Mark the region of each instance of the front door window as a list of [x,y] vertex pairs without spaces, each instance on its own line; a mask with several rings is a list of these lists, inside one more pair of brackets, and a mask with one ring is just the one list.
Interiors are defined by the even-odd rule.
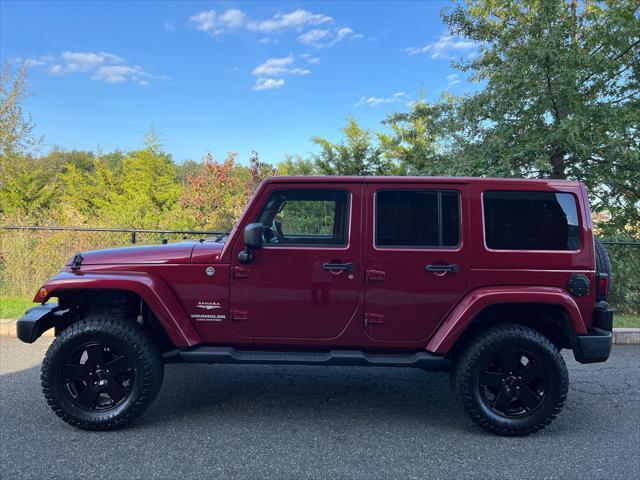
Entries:
[[347,246],[348,234],[349,196],[347,191],[325,190],[279,190],[271,194],[256,222],[264,224],[265,230],[265,244],[276,246]]

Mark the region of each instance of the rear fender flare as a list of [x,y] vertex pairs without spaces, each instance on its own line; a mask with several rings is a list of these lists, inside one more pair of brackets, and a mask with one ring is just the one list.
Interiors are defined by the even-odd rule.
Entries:
[[146,273],[132,272],[104,273],[79,273],[75,274],[64,272],[49,279],[42,287],[47,290],[46,297],[40,297],[40,291],[33,300],[41,303],[51,297],[55,297],[64,291],[99,290],[123,290],[135,293],[143,299],[154,314],[172,342],[177,348],[192,346],[202,342],[201,338],[193,325],[190,321],[184,309],[173,292],[162,278],[156,275]]
[[445,354],[449,351],[478,314],[487,307],[498,304],[514,303],[541,304],[558,306],[563,308],[567,315],[574,334],[583,335],[587,333],[581,314],[574,300],[566,291],[552,287],[485,287],[474,290],[463,298],[450,312],[431,338],[426,348],[430,352]]

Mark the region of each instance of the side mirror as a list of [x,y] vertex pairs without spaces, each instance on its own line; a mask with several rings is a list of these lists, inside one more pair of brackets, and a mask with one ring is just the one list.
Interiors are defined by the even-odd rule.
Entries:
[[244,237],[245,249],[238,254],[238,258],[241,263],[250,263],[253,259],[252,250],[262,248],[263,244],[263,234],[264,226],[260,223],[253,223],[247,225],[244,230]]
[[263,244],[263,232],[264,228],[263,224],[259,223],[253,223],[247,225],[244,230],[244,242],[246,247],[253,249],[257,249],[262,248]]

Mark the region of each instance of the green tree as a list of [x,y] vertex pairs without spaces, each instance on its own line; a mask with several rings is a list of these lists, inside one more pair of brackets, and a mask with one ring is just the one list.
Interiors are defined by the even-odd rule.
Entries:
[[177,170],[171,156],[161,151],[158,145],[147,144],[147,148],[129,153],[123,162],[121,170],[118,174],[113,189],[108,197],[108,207],[102,209],[102,215],[109,223],[125,227],[135,227],[156,228],[162,226],[172,226],[180,219],[175,210],[182,189],[177,176]]
[[391,166],[383,157],[381,148],[375,143],[373,133],[368,129],[362,129],[353,117],[349,117],[347,124],[342,130],[346,139],[340,143],[332,143],[328,140],[317,136],[312,138],[313,142],[320,147],[320,153],[313,157],[317,171],[323,175],[381,175],[388,174],[391,170]]
[[103,219],[112,207],[112,198],[118,187],[119,181],[117,174],[109,166],[108,162],[103,158],[93,158],[90,166],[83,165],[79,166],[75,163],[66,164],[63,171],[60,175],[61,194],[60,205],[60,223],[65,223],[73,225],[84,224],[91,226],[99,226],[103,223]]
[[4,62],[0,68],[0,159],[5,162],[19,155],[23,156],[35,149],[39,144],[41,140],[34,135],[35,126],[30,115],[24,112],[23,105],[28,95],[27,70],[25,66],[21,65],[15,70],[10,62]]
[[384,157],[395,167],[393,174],[404,175],[449,175],[466,173],[460,163],[454,162],[448,150],[449,144],[443,141],[448,131],[446,120],[455,100],[450,96],[446,96],[438,103],[430,104],[422,100],[415,103],[410,112],[393,113],[383,123],[391,127],[391,133],[378,133]]
[[39,221],[41,212],[51,206],[58,192],[54,183],[38,162],[29,155],[40,145],[41,140],[34,135],[34,125],[30,116],[24,110],[23,105],[28,95],[26,67],[23,65],[14,70],[8,61],[1,66],[0,75],[0,214],[4,221]]
[[640,22],[638,18],[639,4],[633,0],[590,1],[558,0],[522,1],[469,0],[466,4],[458,3],[442,15],[452,34],[477,42],[479,53],[474,59],[453,63],[479,85],[479,89],[474,93],[426,108],[416,104],[411,121],[421,117],[427,128],[423,136],[426,144],[436,142],[460,169],[479,175],[577,179],[585,182],[590,192],[594,209],[611,212],[610,227],[640,229],[640,124]]
[[276,174],[280,176],[312,176],[318,174],[313,159],[305,159],[297,155],[295,156],[286,156],[285,159],[276,165]]

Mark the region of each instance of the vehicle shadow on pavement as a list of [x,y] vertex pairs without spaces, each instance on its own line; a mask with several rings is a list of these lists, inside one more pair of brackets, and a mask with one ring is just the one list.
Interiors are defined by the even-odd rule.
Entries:
[[[385,424],[420,423],[424,428],[437,427],[485,433],[471,423],[461,411],[450,388],[448,374],[441,372],[426,372],[419,369],[394,368],[236,365],[203,365],[174,364],[166,366],[163,386],[157,398],[143,415],[120,431],[173,425],[201,421],[205,418],[213,422],[251,422],[279,424],[291,421],[293,426],[301,418],[306,428],[334,424],[344,427],[360,422],[368,424]],[[66,427],[49,409],[42,395],[39,379],[39,366],[0,375],[0,409],[13,412],[11,418],[3,418],[2,436],[8,435],[12,425],[22,418],[35,426]]]
[[[417,369],[350,367],[208,365],[169,365],[166,369],[164,384],[157,401],[152,405],[154,421],[172,422],[187,415],[219,417],[240,412],[245,419],[271,418],[277,421],[286,421],[300,417],[320,422],[348,418],[352,421],[360,420],[369,423],[379,421],[422,423],[426,427],[437,424],[467,430],[474,428],[459,409],[449,385],[449,375],[441,372],[427,372]],[[149,421],[145,418],[138,423]]]

